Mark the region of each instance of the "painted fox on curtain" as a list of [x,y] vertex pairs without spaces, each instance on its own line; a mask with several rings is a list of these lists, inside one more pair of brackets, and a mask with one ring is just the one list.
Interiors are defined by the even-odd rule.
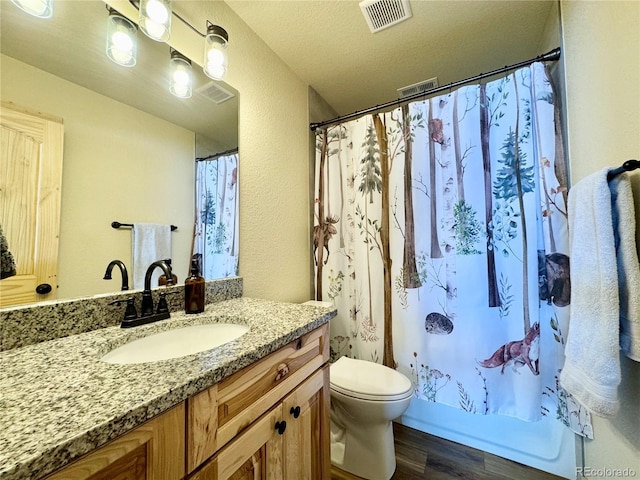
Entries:
[[317,299],[334,301],[339,315],[332,323],[330,344],[333,361],[343,355],[383,363],[411,377],[419,400],[447,404],[475,414],[502,414],[533,422],[544,416],[554,416],[581,435],[592,436],[589,415],[558,385],[569,315],[570,287],[567,221],[567,172],[554,92],[543,63],[536,63],[490,83],[466,86],[439,97],[418,101],[389,112],[370,115],[342,125],[330,126],[317,132],[316,183],[314,242]]

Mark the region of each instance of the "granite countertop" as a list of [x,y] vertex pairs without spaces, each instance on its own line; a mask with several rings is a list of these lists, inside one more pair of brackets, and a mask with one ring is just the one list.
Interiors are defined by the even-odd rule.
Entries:
[[[8,480],[41,478],[84,454],[102,445],[310,331],[328,322],[336,313],[335,309],[317,306],[276,302],[242,297],[207,305],[205,312],[195,315],[174,312],[171,319],[128,329],[111,327],[0,352],[0,480]],[[251,329],[240,338],[211,350],[180,358],[149,363],[125,365],[109,364],[98,360],[107,352],[131,340],[169,329],[214,322],[245,323]]]

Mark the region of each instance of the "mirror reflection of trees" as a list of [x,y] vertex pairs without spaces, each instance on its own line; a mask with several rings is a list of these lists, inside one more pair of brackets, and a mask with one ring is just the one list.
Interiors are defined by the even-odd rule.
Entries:
[[192,254],[202,254],[201,273],[207,280],[211,279],[238,275],[238,192],[237,188],[238,170],[238,150],[215,155],[202,159],[198,159],[196,171],[196,216],[194,230],[194,242]]

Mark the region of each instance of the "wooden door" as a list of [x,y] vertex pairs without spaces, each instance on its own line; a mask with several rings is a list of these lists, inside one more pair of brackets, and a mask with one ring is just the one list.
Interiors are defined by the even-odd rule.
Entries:
[[284,479],[289,480],[307,479],[312,480],[330,479],[330,473],[329,374],[329,367],[325,366],[310,377],[283,400],[283,414],[287,424],[284,440]]
[[199,470],[191,476],[188,480],[282,480],[283,474],[282,438],[285,435],[278,433],[275,425],[282,420],[282,406],[278,405],[268,412],[221,450]]
[[[0,306],[14,305],[56,298],[57,284],[57,269],[63,150],[63,128],[62,119],[27,110],[3,101],[0,107],[0,131],[1,145],[0,168],[0,224],[8,243],[8,248],[16,263],[16,275],[0,280]],[[40,285],[52,287],[49,292],[40,294],[35,289]]]

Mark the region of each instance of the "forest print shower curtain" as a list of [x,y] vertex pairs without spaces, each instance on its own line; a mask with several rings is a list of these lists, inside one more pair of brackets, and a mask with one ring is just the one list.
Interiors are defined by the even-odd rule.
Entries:
[[531,422],[548,415],[558,419],[581,435],[592,436],[588,415],[558,384],[569,315],[570,287],[567,224],[567,174],[555,95],[543,63],[536,63],[490,83],[463,87],[437,97],[418,101],[389,112],[370,115],[351,122],[318,130],[316,139],[315,224],[313,232],[317,299],[334,302],[339,316],[332,321],[330,344],[332,361],[343,355],[381,363],[399,370],[412,380],[418,400],[447,404],[475,414],[503,414]]
[[238,205],[237,182],[238,152],[196,162],[196,214],[194,248],[194,253],[201,253],[201,274],[207,279],[221,278],[238,275]]

